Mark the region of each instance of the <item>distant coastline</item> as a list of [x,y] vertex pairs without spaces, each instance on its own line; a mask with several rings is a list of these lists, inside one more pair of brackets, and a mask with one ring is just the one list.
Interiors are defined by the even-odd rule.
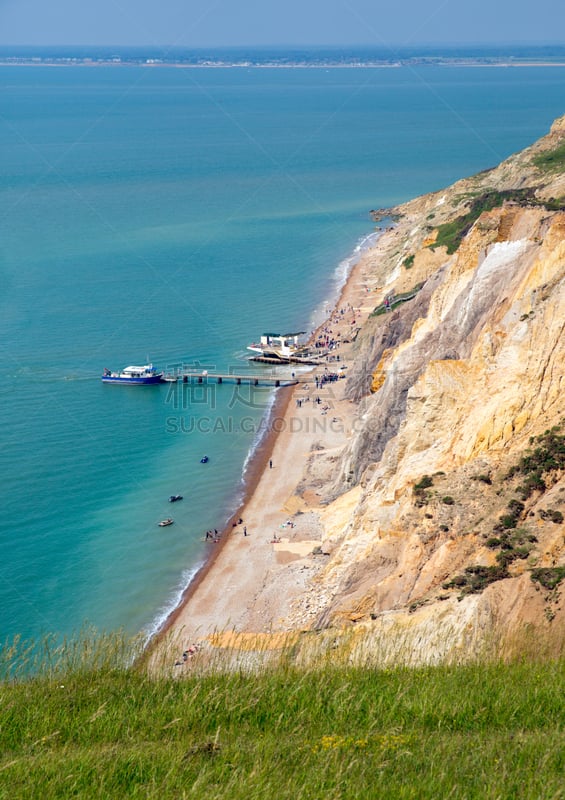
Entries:
[[[267,64],[223,63],[184,64],[171,62],[138,63],[128,62],[78,60],[55,62],[47,60],[22,61],[18,60],[10,61],[0,59],[0,67],[12,66],[31,67],[82,67],[86,68],[121,67],[162,68],[195,69],[215,69],[219,68],[230,69],[343,69],[363,68],[368,69],[392,69],[413,66],[405,63],[383,64],[364,63],[352,64],[303,64],[299,63],[279,64]],[[532,68],[541,67],[565,67],[565,61],[559,62],[490,63],[475,63],[469,62],[436,64],[435,66],[458,68],[513,68],[528,67]]]
[[173,67],[183,69],[223,68],[256,69],[351,69],[359,68],[372,69],[393,69],[405,67],[430,66],[449,68],[486,68],[565,67],[565,58],[561,61],[498,61],[442,59],[432,60],[421,59],[386,63],[384,62],[256,62],[205,61],[194,63],[160,59],[135,60],[128,59],[54,58],[0,58],[0,67],[9,66],[36,67],[40,66],[59,67],[137,67],[148,68]]
[[363,68],[436,67],[565,67],[565,47],[560,45],[532,46],[520,45],[508,46],[434,48],[430,46],[389,48],[247,48],[185,49],[177,48],[161,49],[149,47],[83,47],[78,45],[54,47],[24,46],[0,46],[0,66],[117,66],[203,68]]

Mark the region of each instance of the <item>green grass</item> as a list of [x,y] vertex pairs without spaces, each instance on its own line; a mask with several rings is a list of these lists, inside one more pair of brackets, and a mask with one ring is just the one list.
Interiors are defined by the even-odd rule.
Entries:
[[431,250],[441,246],[446,246],[448,255],[456,252],[462,240],[482,213],[501,206],[507,201],[549,207],[553,210],[559,210],[564,207],[561,199],[553,199],[547,202],[538,201],[532,188],[508,190],[499,191],[493,190],[485,192],[472,198],[468,212],[448,222],[438,226],[438,235],[434,243],[430,245]]
[[555,172],[563,170],[565,167],[565,141],[563,141],[554,150],[541,152],[532,159],[533,163],[539,168],[548,172]]
[[76,666],[63,677],[47,676],[0,684],[0,798],[212,798],[222,800],[361,798],[513,798],[564,798],[565,722],[565,660],[543,662],[495,663],[414,669],[377,670],[325,665],[317,669],[298,669],[287,663],[255,673],[217,671],[157,680],[136,669]]

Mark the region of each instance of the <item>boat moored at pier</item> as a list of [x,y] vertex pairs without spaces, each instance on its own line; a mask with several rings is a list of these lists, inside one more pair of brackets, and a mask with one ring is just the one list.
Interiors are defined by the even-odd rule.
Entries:
[[163,373],[158,371],[152,364],[141,366],[129,366],[125,368],[120,372],[114,372],[105,368],[101,379],[105,383],[133,385],[149,385],[162,383]]
[[260,342],[248,345],[247,349],[257,354],[254,359],[260,358],[269,359],[274,362],[285,363],[289,363],[292,358],[304,348],[299,343],[300,337],[304,335],[304,331],[283,334],[275,333],[265,333],[261,335]]
[[282,334],[274,333],[265,333],[261,335],[259,343],[249,344],[246,348],[257,355],[249,357],[250,361],[275,365],[284,364],[292,364],[315,365],[320,363],[321,353],[312,354],[307,343],[300,341],[305,334],[304,330],[299,332]]

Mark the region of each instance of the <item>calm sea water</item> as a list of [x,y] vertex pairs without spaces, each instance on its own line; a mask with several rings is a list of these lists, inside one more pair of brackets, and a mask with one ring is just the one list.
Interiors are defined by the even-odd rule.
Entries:
[[[335,293],[357,244],[374,230],[367,211],[399,202],[495,164],[545,133],[553,119],[563,113],[563,69],[268,69],[0,68],[0,346],[4,363],[0,394],[0,453],[2,512],[0,519],[0,641],[15,634],[73,633],[86,622],[102,630],[153,631],[205,555],[204,530],[221,527],[241,496],[243,471],[271,394],[269,390],[181,387],[130,388],[101,385],[101,370],[151,360],[162,368],[182,363],[226,370],[245,367],[245,346],[265,329],[310,329],[314,315]],[[161,530],[156,522],[173,512],[176,525]],[[170,493],[184,494],[184,501],[171,507],[166,500]]]

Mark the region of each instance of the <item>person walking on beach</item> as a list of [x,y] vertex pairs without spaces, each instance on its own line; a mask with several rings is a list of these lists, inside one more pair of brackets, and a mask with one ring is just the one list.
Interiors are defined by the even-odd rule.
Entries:
[[247,536],[247,529],[245,525],[244,527],[244,532],[243,530],[244,536]]
[[272,459],[270,459],[269,462],[269,468],[272,469],[273,465]]

